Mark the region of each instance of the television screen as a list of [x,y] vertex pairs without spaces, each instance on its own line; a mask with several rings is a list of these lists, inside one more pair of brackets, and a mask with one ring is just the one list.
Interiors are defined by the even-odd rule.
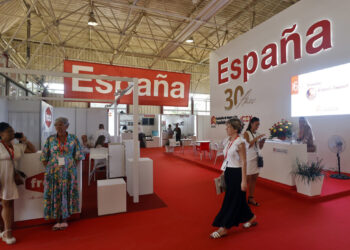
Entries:
[[142,125],[149,125],[149,119],[147,118],[142,118]]
[[153,127],[154,123],[154,118],[149,118],[149,125],[152,125]]
[[346,114],[350,114],[350,63],[345,64],[295,76],[292,77],[291,82],[291,113],[292,117],[309,116],[339,115]]

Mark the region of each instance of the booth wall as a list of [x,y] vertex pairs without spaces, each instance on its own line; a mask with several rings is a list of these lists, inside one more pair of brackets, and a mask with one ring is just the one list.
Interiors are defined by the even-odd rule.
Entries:
[[210,123],[210,116],[202,116],[198,115],[197,118],[197,130],[198,140],[209,140],[212,142],[220,142],[227,137],[226,133],[225,126],[220,126],[220,129],[216,129],[215,132],[212,129]]
[[[296,127],[298,118],[291,118],[291,77],[297,75],[350,62],[350,36],[348,32],[350,1],[346,0],[331,1],[327,0],[308,0],[299,2],[222,47],[210,54],[211,116],[220,117],[236,115],[243,119],[252,116],[256,116],[261,118],[260,132],[268,134],[271,126],[282,118],[291,120]],[[350,115],[336,116],[310,117],[309,120],[315,134],[318,157],[323,158],[326,167],[331,169],[336,167],[336,157],[328,148],[328,139],[334,134],[338,134],[344,138],[348,146],[350,145],[350,131],[348,125],[350,121]],[[323,49],[314,54],[306,53],[306,43],[311,37],[306,35],[310,27],[321,20],[328,20],[331,24],[331,48]],[[301,58],[294,59],[295,52],[293,42],[289,43],[287,47],[287,63],[281,64],[281,40],[296,32],[301,38]],[[261,68],[262,52],[263,48],[269,44],[275,44],[277,48],[277,65],[266,70]],[[255,52],[258,56],[258,62],[256,71],[248,76],[245,82],[244,78],[244,58],[251,52]],[[231,88],[233,96],[238,87],[244,89],[245,99],[238,94],[238,103],[229,108],[229,92]],[[350,147],[348,147],[342,155],[342,170],[350,173]],[[241,60],[241,76],[237,79],[230,78],[232,73],[238,73],[231,70],[231,62],[237,59]],[[216,125],[216,128],[211,128],[211,134],[218,134],[224,129],[224,125]],[[228,57],[228,63],[224,63],[221,68],[227,68],[227,72],[219,72],[219,62]],[[227,83],[219,84],[219,76],[229,79]],[[319,39],[312,45],[316,48],[324,41]],[[314,37],[323,30],[319,28],[310,36]],[[247,68],[252,69],[252,59],[247,64]],[[292,29],[296,24],[294,32],[286,29]],[[230,100],[234,101],[234,95]]]
[[80,141],[82,135],[86,134],[88,137],[90,142],[93,143],[96,141],[95,134],[98,129],[100,123],[104,124],[105,129],[108,130],[108,115],[106,109],[91,109],[69,108],[54,108],[54,119],[61,117],[65,117],[69,120],[70,126],[69,124],[68,132],[77,135]]
[[[160,114],[160,106],[141,105],[139,105],[139,114]],[[132,114],[133,112],[133,105],[130,105],[129,108],[129,113]]]
[[8,104],[7,99],[3,98],[0,98],[0,122],[8,122]]
[[32,142],[34,146],[38,149],[40,148],[40,109],[41,101],[35,101],[13,100],[8,100],[8,121],[14,129],[15,131],[19,132],[23,132],[28,139]]
[[[192,115],[162,115],[162,120],[163,124],[162,129],[165,130],[167,129],[169,124],[171,124],[173,129],[175,128],[175,124],[177,123],[181,124],[182,123],[184,125],[179,125],[182,135],[187,136],[193,135],[194,133],[194,116]],[[164,123],[165,121],[165,125],[164,127]]]

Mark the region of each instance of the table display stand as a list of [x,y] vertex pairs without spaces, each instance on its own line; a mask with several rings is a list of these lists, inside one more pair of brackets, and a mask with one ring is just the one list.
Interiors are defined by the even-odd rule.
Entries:
[[116,178],[118,179],[98,180],[97,183],[97,190],[98,216],[125,212],[127,211],[126,204],[127,204],[126,197],[126,184],[123,178]]

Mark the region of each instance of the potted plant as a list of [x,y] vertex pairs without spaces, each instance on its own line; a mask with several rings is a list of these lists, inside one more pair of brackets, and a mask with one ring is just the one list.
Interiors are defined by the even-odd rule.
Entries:
[[296,168],[293,172],[295,179],[297,190],[297,192],[309,196],[313,196],[321,194],[324,177],[324,167],[322,164],[322,160],[317,159],[316,161],[310,162],[300,162],[297,158],[297,164]]
[[286,140],[284,139],[289,138],[292,136],[292,123],[286,120],[282,119],[281,121],[274,124],[270,129],[270,138],[276,137],[282,140]]

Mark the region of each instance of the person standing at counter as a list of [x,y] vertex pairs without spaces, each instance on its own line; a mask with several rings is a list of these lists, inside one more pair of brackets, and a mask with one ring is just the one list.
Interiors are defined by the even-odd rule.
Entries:
[[307,144],[307,152],[316,152],[316,147],[314,144],[314,138],[313,133],[311,127],[309,123],[305,117],[300,117],[299,120],[299,130],[298,141]]
[[171,124],[169,124],[168,127],[167,131],[168,137],[168,139],[172,139],[173,137],[174,132],[173,132]]
[[247,153],[247,173],[248,195],[248,203],[257,206],[261,205],[255,201],[254,196],[255,188],[257,180],[259,173],[258,161],[259,149],[262,149],[266,139],[261,139],[266,135],[262,134],[260,136],[257,132],[260,125],[260,121],[258,117],[253,117],[250,121],[248,127],[244,133],[244,137],[247,142],[248,146]]
[[176,134],[176,141],[180,141],[180,145],[182,145],[181,140],[181,128],[180,130],[179,125],[180,124],[176,123],[176,127],[175,127],[174,131]]
[[225,195],[222,206],[212,225],[220,228],[209,235],[213,238],[220,238],[226,235],[231,227],[236,226],[243,222],[243,228],[248,228],[257,225],[256,218],[247,203],[246,196],[247,183],[246,170],[247,165],[246,162],[246,149],[245,140],[239,136],[244,124],[236,116],[226,122],[226,132],[229,137],[225,140],[224,157],[224,161],[221,168],[224,172],[224,176],[226,187]]
[[[2,200],[2,213],[1,213],[4,225],[4,230],[0,234],[1,239],[8,244],[14,244],[16,241],[12,234],[13,217],[14,209],[14,199],[18,199],[19,196],[15,180],[18,176],[16,178],[15,168],[17,165],[19,160],[24,153],[35,153],[36,150],[32,143],[27,140],[25,136],[21,133],[15,133],[12,127],[8,123],[2,122],[0,124],[0,135],[1,139],[0,148],[0,200]],[[19,142],[18,144],[13,144],[15,134]]]
[[61,117],[56,119],[54,124],[57,134],[47,138],[41,157],[41,160],[45,166],[44,189],[44,219],[54,219],[58,222],[53,226],[52,230],[61,230],[68,227],[67,220],[72,214],[79,211],[79,198],[78,183],[77,166],[79,161],[83,159],[83,156],[78,138],[74,135],[67,132],[69,124],[68,119],[63,117]]

